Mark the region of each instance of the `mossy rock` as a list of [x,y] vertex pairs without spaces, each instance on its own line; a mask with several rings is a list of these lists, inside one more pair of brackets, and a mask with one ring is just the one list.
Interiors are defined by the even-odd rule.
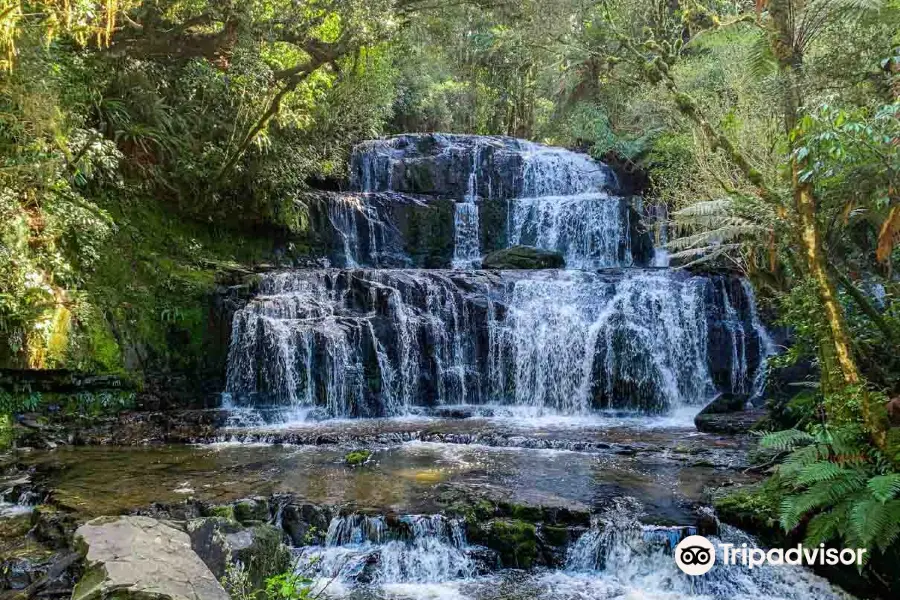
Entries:
[[768,545],[776,546],[785,542],[787,538],[780,526],[778,517],[780,498],[776,491],[764,484],[758,486],[754,486],[720,498],[714,502],[716,513],[721,521],[747,531],[757,536]]
[[482,262],[483,269],[511,270],[542,269],[565,268],[565,258],[558,252],[526,246],[514,246],[509,248],[495,251],[485,256]]
[[475,537],[482,543],[497,553],[504,568],[513,568],[528,569],[533,566],[537,557],[537,534],[535,525],[522,520],[508,519],[494,519],[478,527],[478,532]]
[[269,521],[269,507],[266,498],[251,498],[240,500],[233,505],[233,518],[237,521],[243,524],[252,524]]
[[540,536],[543,542],[547,545],[555,547],[563,547],[567,546],[570,538],[568,527],[544,525],[540,529]]
[[265,524],[224,536],[230,552],[232,561],[240,561],[247,570],[253,589],[260,590],[265,588],[266,580],[276,575],[282,574],[290,569],[292,556],[290,550],[284,543],[284,535],[282,531],[271,525]]
[[370,450],[363,449],[351,451],[344,456],[344,461],[346,465],[351,467],[360,466],[368,462],[373,454]]
[[207,508],[205,516],[222,518],[228,521],[236,521],[235,510],[234,506],[230,505],[215,505]]
[[517,504],[513,504],[509,506],[509,514],[513,519],[536,523],[544,520],[544,512],[542,507]]

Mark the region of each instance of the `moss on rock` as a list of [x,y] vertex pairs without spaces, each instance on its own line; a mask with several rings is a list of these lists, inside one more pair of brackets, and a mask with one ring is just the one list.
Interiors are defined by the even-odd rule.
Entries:
[[344,460],[345,464],[352,467],[362,465],[369,461],[372,455],[372,451],[365,449],[358,450],[355,450],[350,452],[345,455]]
[[476,536],[485,545],[498,553],[502,565],[507,568],[515,568],[528,569],[533,566],[537,557],[537,535],[535,525],[521,520],[511,519],[495,519],[481,525]]

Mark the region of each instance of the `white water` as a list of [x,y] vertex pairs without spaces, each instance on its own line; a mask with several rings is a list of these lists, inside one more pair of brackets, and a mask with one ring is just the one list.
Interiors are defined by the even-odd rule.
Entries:
[[362,584],[386,584],[435,583],[472,577],[475,573],[475,562],[469,557],[463,524],[439,515],[403,515],[393,527],[389,527],[383,516],[370,517],[354,514],[331,519],[324,546],[314,546],[300,550],[302,571],[311,564],[312,573],[323,587],[328,581],[336,581],[341,588]]
[[510,201],[509,236],[510,245],[531,245],[544,249],[560,251],[564,256],[568,269],[593,269],[618,266],[628,266],[632,264],[631,248],[626,206],[621,198],[604,193],[586,193],[569,196],[550,196],[514,199]]
[[[298,411],[319,407],[332,417],[398,415],[417,405],[505,404],[564,414],[585,414],[601,408],[630,409],[653,412],[705,402],[715,391],[707,368],[710,350],[707,339],[707,296],[725,305],[733,355],[731,385],[735,391],[750,389],[761,375],[747,365],[748,344],[756,344],[762,330],[758,322],[740,318],[728,296],[734,291],[719,280],[679,275],[664,271],[632,271],[613,277],[580,272],[534,272],[500,280],[474,275],[468,284],[458,285],[452,272],[389,270],[347,271],[295,271],[265,276],[259,296],[235,315],[227,381],[236,406],[245,406],[247,395],[263,394],[271,404]],[[753,302],[748,296],[733,301]]]
[[[848,600],[852,598],[803,567],[790,566],[749,568],[739,565],[723,565],[721,554],[713,570],[703,577],[690,577],[678,571],[671,552],[682,536],[696,533],[690,528],[644,526],[637,520],[633,501],[623,497],[597,520],[596,524],[568,547],[564,568],[557,570],[540,569],[528,573],[508,571],[479,575],[470,554],[475,548],[467,545],[462,523],[439,516],[401,516],[401,525],[389,530],[383,518],[352,515],[332,520],[325,546],[302,549],[300,565],[316,564],[300,570],[315,577],[314,587],[332,597],[486,600],[505,596],[554,600],[706,599],[727,600],[737,599]],[[714,542],[755,545],[755,540],[732,527],[722,526],[720,535],[709,537]]]
[[455,203],[454,222],[454,254],[452,264],[453,268],[461,269],[476,268],[480,267],[480,234],[478,208],[476,201],[478,193],[478,178],[481,156],[481,145],[477,143],[472,153],[472,164],[468,179],[467,191],[463,201]]

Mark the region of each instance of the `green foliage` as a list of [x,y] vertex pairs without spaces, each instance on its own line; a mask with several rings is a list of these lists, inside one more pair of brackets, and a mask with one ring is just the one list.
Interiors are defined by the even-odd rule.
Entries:
[[260,589],[253,586],[248,569],[240,562],[229,563],[226,567],[226,572],[221,583],[233,600],[315,600],[323,595],[324,587],[315,588],[314,581],[310,576],[319,559],[311,559],[305,560],[299,557],[288,571],[274,575],[266,579],[264,587]]
[[[892,457],[883,455],[872,447],[858,423],[839,426],[813,426],[809,432],[790,430],[768,434],[760,440],[763,447],[789,454],[775,470],[775,480],[784,493],[778,512],[780,525],[788,532],[804,526],[807,545],[829,542],[842,542],[845,546],[867,548],[885,553],[900,541],[900,475],[892,465]],[[847,398],[829,398],[827,403],[848,402]]]

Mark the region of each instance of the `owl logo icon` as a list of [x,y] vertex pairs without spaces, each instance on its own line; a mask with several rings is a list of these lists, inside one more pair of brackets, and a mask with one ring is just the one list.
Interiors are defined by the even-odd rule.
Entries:
[[675,561],[680,570],[689,575],[696,576],[705,574],[711,569],[715,562],[715,549],[712,543],[705,537],[697,535],[693,535],[685,538],[676,546],[674,554]]

